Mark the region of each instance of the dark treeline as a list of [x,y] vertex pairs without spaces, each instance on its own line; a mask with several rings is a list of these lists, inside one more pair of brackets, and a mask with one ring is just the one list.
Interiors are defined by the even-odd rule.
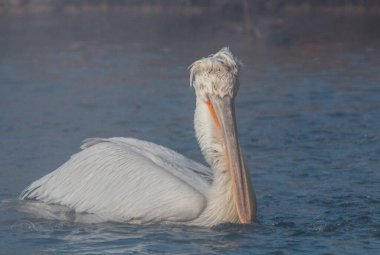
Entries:
[[293,13],[304,13],[320,11],[341,14],[376,14],[380,13],[380,1],[374,0],[0,0],[0,12],[18,13],[31,12],[49,12],[53,11],[64,12],[78,12],[101,11],[113,10],[126,11],[156,12],[175,11],[180,11],[192,14],[201,13],[206,10],[213,10],[218,12],[239,13],[243,10],[255,13],[266,14],[271,14],[280,12]]

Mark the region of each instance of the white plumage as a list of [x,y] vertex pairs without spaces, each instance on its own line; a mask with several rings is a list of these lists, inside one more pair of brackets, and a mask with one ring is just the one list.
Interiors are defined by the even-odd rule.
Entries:
[[225,222],[248,223],[255,218],[255,199],[238,140],[234,116],[233,101],[238,89],[238,63],[227,47],[217,53],[197,61],[191,65],[190,81],[196,92],[197,98],[194,124],[199,144],[204,155],[211,168],[202,165],[181,155],[174,151],[156,144],[131,138],[92,138],[85,141],[80,152],[72,156],[67,162],[51,173],[34,182],[21,193],[20,198],[36,200],[49,204],[63,205],[81,213],[93,214],[102,220],[138,223],[173,222],[193,225],[210,226]]

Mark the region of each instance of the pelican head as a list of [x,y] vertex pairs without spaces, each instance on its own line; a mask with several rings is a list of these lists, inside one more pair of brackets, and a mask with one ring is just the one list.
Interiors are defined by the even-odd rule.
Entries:
[[229,179],[223,185],[229,185],[232,190],[232,195],[239,221],[244,224],[250,223],[255,217],[255,203],[249,175],[239,142],[235,116],[234,104],[234,100],[239,88],[239,81],[238,77],[239,73],[240,63],[232,54],[228,48],[223,48],[218,52],[206,58],[201,59],[193,63],[190,67],[190,84],[194,87],[197,99],[197,107],[195,115],[195,128],[198,140],[204,156],[215,172],[223,172],[227,173]]

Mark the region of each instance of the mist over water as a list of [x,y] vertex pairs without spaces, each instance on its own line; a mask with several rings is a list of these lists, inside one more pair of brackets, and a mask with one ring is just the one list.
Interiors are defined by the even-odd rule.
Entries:
[[[379,18],[375,15],[343,15],[320,13],[291,15],[284,11],[274,15],[257,14],[246,21],[242,15],[226,14],[219,9],[176,12],[140,11],[116,8],[106,11],[1,13],[0,21],[0,254],[97,254],[116,253],[155,254],[159,253],[210,254],[378,254],[380,246],[380,53],[378,32],[373,28]],[[210,229],[184,227],[176,225],[140,225],[108,223],[87,224],[70,221],[70,211],[66,215],[68,220],[51,220],[21,211],[24,201],[17,201],[17,196],[30,183],[55,169],[79,149],[81,141],[89,137],[136,137],[169,147],[197,161],[204,162],[196,141],[193,128],[195,96],[189,85],[187,68],[193,61],[217,51],[227,45],[244,63],[239,94],[236,99],[236,112],[240,139],[258,200],[258,222],[248,226],[226,224]]]

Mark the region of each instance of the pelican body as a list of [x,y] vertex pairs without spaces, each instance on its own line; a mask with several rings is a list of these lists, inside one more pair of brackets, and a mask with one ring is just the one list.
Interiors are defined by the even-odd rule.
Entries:
[[63,205],[78,213],[93,214],[105,221],[112,221],[136,223],[151,223],[168,222],[209,227],[225,222],[248,224],[255,219],[256,209],[256,201],[250,178],[239,142],[235,118],[234,101],[239,85],[239,62],[232,54],[228,48],[223,48],[217,53],[194,62],[190,67],[190,85],[194,87],[196,96],[196,105],[194,121],[195,133],[202,152],[210,168],[185,157],[174,151],[156,144],[131,138],[92,138],[85,140],[80,152],[74,155],[56,170],[34,182],[21,193],[20,199],[40,201],[47,204]]

